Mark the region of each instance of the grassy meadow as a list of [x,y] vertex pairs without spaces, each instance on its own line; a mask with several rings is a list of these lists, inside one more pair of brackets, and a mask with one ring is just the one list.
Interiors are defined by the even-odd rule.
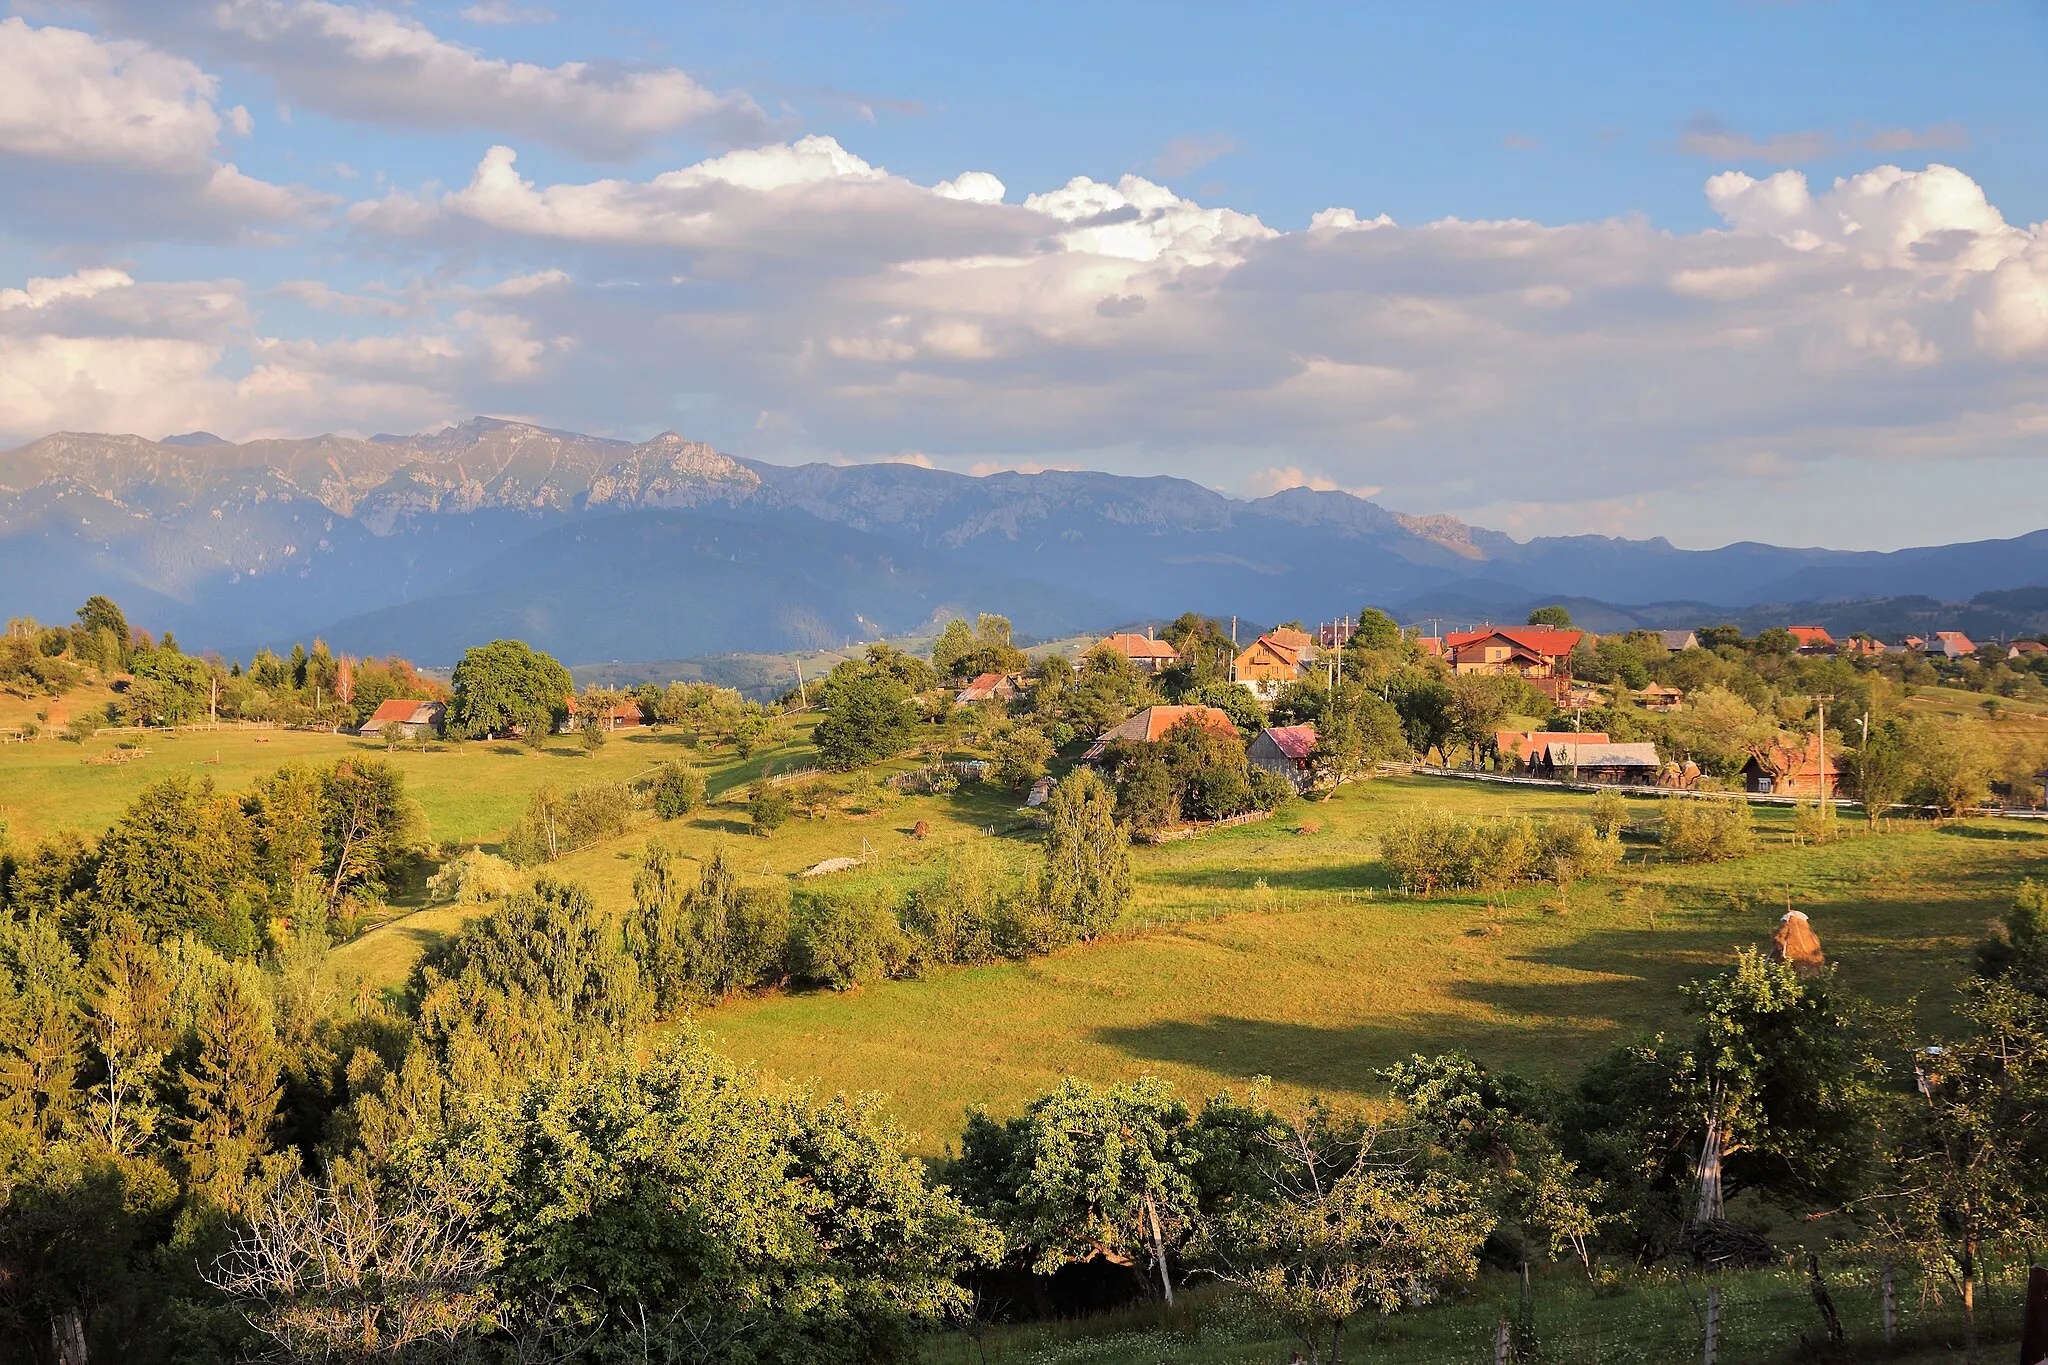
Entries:
[[[1377,860],[1378,833],[1401,809],[1424,804],[1482,815],[1583,811],[1588,796],[1436,778],[1389,778],[1351,785],[1327,801],[1291,803],[1273,820],[1135,852],[1136,894],[1129,933],[1030,962],[950,969],[848,992],[779,992],[710,1009],[699,1020],[731,1052],[779,1079],[834,1090],[881,1090],[927,1152],[944,1148],[971,1104],[1009,1110],[1070,1074],[1106,1080],[1158,1073],[1199,1094],[1269,1076],[1283,1105],[1315,1092],[1369,1101],[1376,1069],[1411,1052],[1463,1047],[1491,1064],[1562,1079],[1597,1051],[1677,1018],[1677,986],[1724,962],[1737,945],[1763,942],[1788,905],[1805,910],[1852,988],[1890,1002],[1916,995],[1933,1012],[2017,880],[2048,873],[2048,832],[2014,822],[1902,823],[1892,832],[1813,848],[1793,843],[1789,810],[1758,809],[1762,851],[1739,862],[1701,867],[1660,863],[1653,840],[1657,801],[1631,802],[1638,831],[1616,876],[1579,884],[1562,900],[1552,887],[1517,890],[1492,905],[1473,893],[1414,900],[1392,887]],[[829,857],[867,856],[863,877],[914,878],[953,841],[991,838],[1020,860],[1036,836],[1018,826],[1016,796],[970,784],[943,798],[899,795],[814,820],[798,816],[768,839],[748,832],[743,785],[768,765],[786,770],[809,762],[802,734],[747,761],[687,745],[677,731],[620,732],[594,755],[563,739],[536,753],[511,744],[436,745],[399,751],[345,736],[256,729],[149,734],[146,755],[121,766],[86,763],[126,737],[0,746],[0,809],[18,840],[103,828],[148,781],[176,771],[240,788],[283,762],[373,752],[400,765],[436,842],[495,846],[537,786],[628,779],[674,757],[702,765],[714,799],[693,817],[665,824],[646,818],[626,836],[564,857],[550,873],[586,882],[604,905],[623,907],[646,840],[660,836],[694,857],[726,844],[747,876],[779,880]],[[473,912],[414,902],[334,953],[337,972],[378,988],[401,983],[422,951]]]

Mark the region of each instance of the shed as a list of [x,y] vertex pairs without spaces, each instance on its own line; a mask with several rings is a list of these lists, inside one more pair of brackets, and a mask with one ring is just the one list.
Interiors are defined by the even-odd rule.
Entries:
[[1547,778],[1618,784],[1655,785],[1663,765],[1653,743],[1643,742],[1601,744],[1552,740],[1531,768],[1536,774]]
[[443,702],[424,699],[391,699],[380,704],[358,728],[358,733],[367,736],[381,736],[394,727],[406,727],[415,731],[423,730],[440,731],[447,708]]
[[1251,764],[1285,778],[1299,791],[1306,790],[1313,779],[1309,761],[1319,738],[1313,724],[1264,728],[1247,746],[1247,758]]

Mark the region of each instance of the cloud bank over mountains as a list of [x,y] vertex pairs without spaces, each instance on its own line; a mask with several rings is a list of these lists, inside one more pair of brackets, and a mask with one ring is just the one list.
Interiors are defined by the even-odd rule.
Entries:
[[[54,429],[271,435],[417,429],[482,410],[634,437],[672,426],[766,460],[912,458],[955,468],[1059,463],[1182,475],[1231,490],[1373,486],[1392,507],[1480,514],[1511,529],[1667,531],[1692,544],[1739,538],[1741,505],[1792,496],[1822,480],[1972,477],[2040,455],[2048,423],[2048,226],[2008,223],[1968,174],[1947,164],[1881,165],[1827,184],[1794,170],[1712,173],[1702,190],[1721,225],[1679,234],[1642,219],[1393,222],[1370,204],[1337,205],[1291,225],[1191,199],[1139,174],[1013,187],[976,168],[929,186],[891,173],[829,136],[799,136],[743,91],[716,92],[680,70],[505,62],[438,36],[410,14],[313,0],[97,0],[44,25],[0,20],[0,65],[24,75],[0,90],[0,167],[12,180],[3,225],[26,241],[70,241],[60,268],[0,281],[0,440],[12,445]],[[223,104],[221,80],[202,61],[273,81],[281,99],[335,118],[476,138],[473,159],[443,182],[361,183],[348,199],[237,171],[236,142],[292,139],[292,128]],[[679,134],[733,148],[649,174],[596,168]],[[238,241],[249,264],[189,279],[152,242]],[[1702,508],[1698,535],[1665,523],[1690,498]]]

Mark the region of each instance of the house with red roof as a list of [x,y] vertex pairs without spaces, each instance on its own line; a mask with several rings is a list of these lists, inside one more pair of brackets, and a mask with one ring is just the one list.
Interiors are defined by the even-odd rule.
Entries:
[[1112,634],[1096,644],[1093,649],[1108,649],[1125,656],[1141,671],[1155,676],[1179,660],[1178,651],[1168,642],[1133,633],[1121,632]]
[[1811,655],[1836,653],[1837,644],[1826,629],[1818,626],[1791,626],[1786,629],[1795,639],[1797,653]]
[[1179,724],[1190,721],[1235,739],[1239,734],[1228,714],[1218,708],[1204,705],[1156,705],[1142,709],[1117,726],[1103,733],[1083,755],[1083,762],[1091,762],[1101,756],[1113,742],[1156,743],[1164,740],[1169,732]]
[[1569,655],[1586,636],[1582,631],[1542,627],[1487,627],[1478,630],[1452,633],[1444,637],[1445,656],[1457,674],[1510,674],[1528,679],[1544,679],[1569,676]]
[[1544,731],[1503,731],[1495,732],[1495,748],[1498,753],[1512,756],[1517,762],[1526,767],[1533,764],[1549,744],[1554,742],[1605,745],[1611,740],[1607,732],[1589,731],[1584,732]]
[[1295,631],[1276,631],[1262,635],[1237,655],[1232,666],[1232,678],[1263,702],[1271,702],[1285,685],[1306,675],[1312,652],[1306,633]]
[[1753,793],[1800,797],[1836,796],[1839,776],[1834,754],[1825,752],[1820,736],[1810,734],[1802,740],[1793,736],[1781,736],[1762,752],[1751,757],[1743,768],[1745,789]]
[[1015,700],[1022,695],[1020,675],[985,673],[975,677],[956,693],[956,704],[966,705],[986,701],[1007,702]]
[[1967,657],[1976,653],[1977,646],[1964,633],[1957,631],[1939,631],[1926,642],[1925,653],[1952,659]]
[[409,736],[425,732],[438,732],[442,725],[446,708],[443,702],[424,699],[391,699],[380,704],[360,725],[357,732],[363,736],[389,737],[402,731]]
[[1313,724],[1265,728],[1247,745],[1247,759],[1252,765],[1274,773],[1288,780],[1298,792],[1307,789],[1312,780],[1310,758],[1317,744],[1317,732]]

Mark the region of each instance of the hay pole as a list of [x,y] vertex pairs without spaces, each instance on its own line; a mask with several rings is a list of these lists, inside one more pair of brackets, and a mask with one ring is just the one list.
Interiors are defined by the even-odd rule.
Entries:
[[1707,1297],[1704,1354],[1704,1365],[1717,1365],[1720,1331],[1721,1300],[1719,1285],[1709,1286]]

